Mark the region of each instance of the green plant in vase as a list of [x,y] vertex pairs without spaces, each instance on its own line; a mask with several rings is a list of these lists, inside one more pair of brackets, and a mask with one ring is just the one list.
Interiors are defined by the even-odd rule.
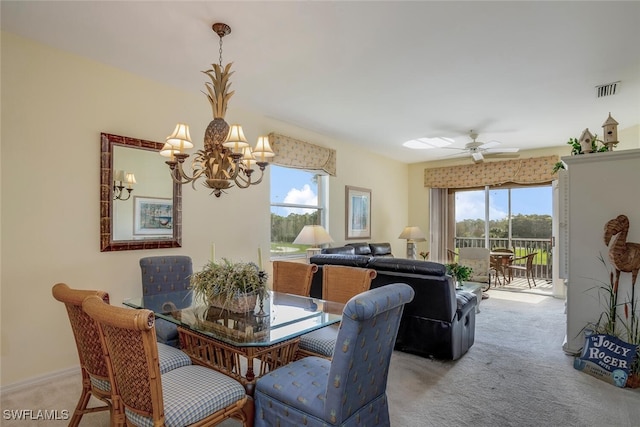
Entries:
[[459,263],[450,263],[445,265],[447,270],[447,274],[451,275],[454,279],[455,284],[456,282],[456,287],[466,281],[470,280],[473,269],[470,267],[458,264]]
[[248,311],[253,310],[257,298],[263,299],[268,296],[267,281],[267,276],[265,272],[260,270],[254,262],[232,262],[223,258],[221,262],[209,261],[201,271],[192,274],[190,280],[190,286],[197,298],[214,305],[234,311]]

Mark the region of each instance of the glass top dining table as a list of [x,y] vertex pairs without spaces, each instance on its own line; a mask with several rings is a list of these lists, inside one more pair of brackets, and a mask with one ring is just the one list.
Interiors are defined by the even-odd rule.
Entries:
[[344,304],[307,297],[270,291],[262,301],[258,298],[254,310],[244,313],[235,313],[228,310],[215,307],[196,299],[190,291],[180,292],[126,299],[123,304],[129,307],[139,309],[143,308],[152,310],[158,318],[162,318],[179,326],[237,347],[266,347],[295,338],[317,329],[340,322]]

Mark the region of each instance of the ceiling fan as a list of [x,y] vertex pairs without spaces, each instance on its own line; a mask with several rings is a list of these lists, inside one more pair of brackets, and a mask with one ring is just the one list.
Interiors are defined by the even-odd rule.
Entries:
[[[485,157],[503,154],[515,153],[519,152],[519,148],[509,148],[505,147],[501,148],[495,148],[501,144],[501,143],[497,141],[482,142],[477,140],[478,134],[471,129],[469,136],[473,141],[467,143],[464,148],[446,147],[442,148],[465,151],[464,155],[470,155],[475,163],[478,163],[483,161]],[[519,155],[515,155],[516,158]],[[458,156],[459,154],[454,155]]]

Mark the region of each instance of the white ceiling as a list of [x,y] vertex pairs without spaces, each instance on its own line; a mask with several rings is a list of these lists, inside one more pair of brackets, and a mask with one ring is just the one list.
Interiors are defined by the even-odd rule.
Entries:
[[[461,147],[471,140],[465,135],[472,129],[480,133],[479,141],[499,140],[503,147],[534,148],[566,145],[568,137],[578,137],[585,127],[600,135],[609,111],[624,130],[640,123],[640,2],[552,2],[416,1],[294,2],[82,1],[1,1],[1,29],[190,91],[201,92],[207,79],[200,71],[218,62],[218,37],[210,28],[214,22],[226,22],[233,30],[223,41],[223,63],[233,62],[232,89],[236,90],[229,107],[240,106],[332,137],[358,144],[389,157],[409,163],[432,160],[451,155],[451,150],[410,150],[400,145],[411,138],[443,136],[456,137],[454,147]],[[616,96],[596,98],[596,85],[620,81]]]

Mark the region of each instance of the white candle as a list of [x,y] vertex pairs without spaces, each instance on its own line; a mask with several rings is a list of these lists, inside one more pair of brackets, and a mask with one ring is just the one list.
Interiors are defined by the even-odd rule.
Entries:
[[258,265],[260,270],[264,269],[263,268],[262,260],[262,256],[261,247],[258,247]]
[[215,245],[213,242],[211,245],[211,262],[215,262]]

